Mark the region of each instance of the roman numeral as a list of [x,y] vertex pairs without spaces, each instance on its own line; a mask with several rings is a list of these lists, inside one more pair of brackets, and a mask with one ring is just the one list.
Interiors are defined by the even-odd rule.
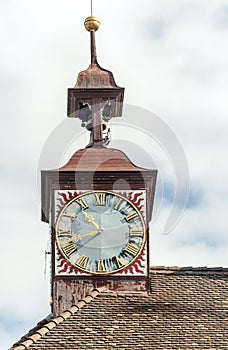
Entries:
[[125,250],[129,253],[134,256],[136,256],[139,250],[138,247],[135,246],[129,243],[128,243],[126,247],[125,246]]
[[62,214],[64,215],[61,216],[67,217],[71,219],[73,222],[77,217],[77,216],[71,213],[66,213],[68,212]]
[[138,236],[143,237],[143,231],[141,230],[130,230],[130,237],[140,237]]
[[122,268],[126,265],[117,257],[119,256],[114,257],[116,258],[116,261],[118,268]]
[[119,198],[115,206],[114,207],[115,210],[118,210],[119,207],[122,201],[123,201],[122,198]]
[[97,193],[95,194],[96,200],[96,205],[103,206],[106,204],[106,194],[104,193]]
[[88,261],[89,258],[87,256],[83,255],[83,257],[82,255],[78,261],[77,261],[76,265],[84,269],[86,268]]
[[97,272],[106,272],[105,265],[104,266],[104,261],[100,259],[97,261]]
[[124,218],[126,219],[124,220],[129,221],[137,216],[138,216],[137,211],[136,213],[135,211],[131,213]]
[[88,208],[88,206],[83,198],[80,198],[75,201],[80,205],[82,210],[84,210]]
[[72,241],[71,243],[64,247],[62,249],[66,256],[67,254],[68,258],[70,255],[74,253],[77,249],[77,248],[73,243]]
[[63,230],[59,229],[58,232],[58,236],[62,236],[71,235],[72,233],[72,231],[70,230]]

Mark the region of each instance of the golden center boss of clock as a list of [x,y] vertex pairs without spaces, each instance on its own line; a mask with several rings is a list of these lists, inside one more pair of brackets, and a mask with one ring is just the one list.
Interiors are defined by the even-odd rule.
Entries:
[[88,273],[95,274],[111,274],[124,269],[135,261],[140,254],[143,248],[146,234],[144,221],[140,212],[133,203],[119,194],[107,191],[91,191],[82,194],[67,203],[60,213],[56,225],[56,238],[57,244],[62,254],[68,262],[79,269]]

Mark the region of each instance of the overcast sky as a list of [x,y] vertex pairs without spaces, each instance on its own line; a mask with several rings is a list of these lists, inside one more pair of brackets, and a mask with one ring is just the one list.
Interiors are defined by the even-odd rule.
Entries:
[[[99,61],[102,67],[112,70],[118,85],[126,87],[125,104],[141,107],[154,114],[166,125],[165,130],[172,130],[188,161],[190,188],[190,199],[181,220],[169,234],[163,234],[165,221],[171,209],[175,183],[175,166],[180,167],[179,158],[169,157],[169,143],[151,140],[143,141],[143,136],[139,137],[139,144],[130,145],[129,151],[134,161],[140,163],[140,147],[153,157],[152,163],[157,164],[160,172],[159,189],[155,203],[156,219],[152,225],[151,244],[151,265],[208,266],[228,266],[227,208],[228,188],[227,184],[228,172],[227,152],[228,148],[228,106],[227,99],[228,77],[228,2],[224,0],[94,0],[94,12],[100,19],[102,24],[97,34],[97,48]],[[83,21],[90,13],[89,0],[0,0],[1,19],[0,23],[1,51],[0,77],[1,105],[1,157],[0,161],[1,177],[1,233],[0,258],[1,262],[0,313],[0,349],[4,350],[49,313],[49,278],[44,279],[45,257],[49,236],[48,226],[40,221],[40,207],[37,181],[38,165],[44,144],[53,132],[66,119],[67,88],[74,85],[78,73],[89,65],[89,34],[84,30]],[[122,133],[120,144],[125,148],[131,138],[127,131]],[[75,133],[80,133],[80,123],[74,122]],[[78,138],[78,147],[84,147],[84,137]],[[152,130],[151,121],[144,128]],[[162,185],[165,190],[161,199]]]

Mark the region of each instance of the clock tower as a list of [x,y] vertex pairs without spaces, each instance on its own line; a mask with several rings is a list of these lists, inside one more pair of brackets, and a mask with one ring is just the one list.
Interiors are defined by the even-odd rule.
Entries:
[[75,152],[69,161],[62,168],[51,170],[44,170],[41,175],[42,185],[42,220],[50,224],[51,232],[51,286],[53,314],[56,316],[74,304],[95,288],[105,286],[108,293],[131,293],[140,294],[149,292],[149,223],[151,219],[155,188],[157,171],[140,168],[133,164],[125,154],[119,150],[108,148],[110,129],[107,125],[111,118],[121,117],[124,94],[124,89],[116,85],[113,74],[109,71],[100,67],[97,60],[96,50],[95,33],[101,22],[94,16],[90,16],[85,21],[85,29],[90,32],[91,48],[91,63],[87,69],[79,73],[76,84],[73,88],[68,89],[68,118],[80,118],[82,127],[86,128],[90,133],[90,140],[88,145],[84,148]]

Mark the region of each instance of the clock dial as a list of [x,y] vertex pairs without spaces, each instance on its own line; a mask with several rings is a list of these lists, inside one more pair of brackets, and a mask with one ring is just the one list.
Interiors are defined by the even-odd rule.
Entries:
[[85,193],[70,201],[62,210],[58,218],[56,226],[56,241],[61,252],[70,263],[80,269],[89,273],[96,274],[110,274],[122,270],[131,264],[139,255],[144,245],[145,237],[145,225],[141,214],[137,208],[126,198],[116,193],[105,191],[93,191]]

